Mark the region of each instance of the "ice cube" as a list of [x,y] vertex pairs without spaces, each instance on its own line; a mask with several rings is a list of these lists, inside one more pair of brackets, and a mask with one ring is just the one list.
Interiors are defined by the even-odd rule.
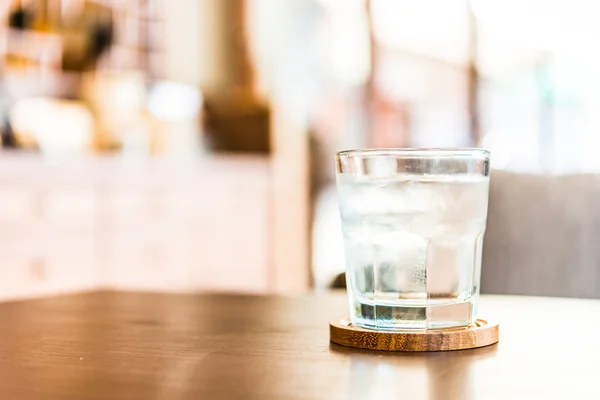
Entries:
[[374,284],[383,291],[394,291],[399,293],[414,292],[422,292],[426,291],[426,260],[428,243],[426,239],[406,231],[396,230],[392,230],[387,233],[375,236],[374,244],[376,249],[375,255],[375,268],[379,268],[377,269],[379,281]]

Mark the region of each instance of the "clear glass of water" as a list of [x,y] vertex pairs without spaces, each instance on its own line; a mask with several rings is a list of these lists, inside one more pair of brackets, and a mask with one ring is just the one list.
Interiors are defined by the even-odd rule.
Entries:
[[361,327],[380,330],[435,329],[469,326],[474,323],[479,292],[482,246],[486,222],[489,180],[489,152],[483,149],[455,148],[433,149],[381,149],[344,151],[336,154],[337,183],[346,259],[346,278],[352,323]]

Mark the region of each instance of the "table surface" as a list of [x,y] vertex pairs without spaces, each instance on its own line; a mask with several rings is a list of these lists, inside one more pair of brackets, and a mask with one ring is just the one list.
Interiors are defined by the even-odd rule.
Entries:
[[186,295],[99,292],[0,304],[0,398],[5,399],[274,399],[385,399],[391,398],[438,399],[600,398],[597,363],[600,358],[600,301],[590,300],[503,296],[482,296],[480,315],[500,322],[500,343],[486,348],[453,352],[423,353],[392,353],[357,350],[330,344],[328,337],[328,320],[345,315],[347,304],[344,293],[318,294],[300,297],[273,297],[218,295]]

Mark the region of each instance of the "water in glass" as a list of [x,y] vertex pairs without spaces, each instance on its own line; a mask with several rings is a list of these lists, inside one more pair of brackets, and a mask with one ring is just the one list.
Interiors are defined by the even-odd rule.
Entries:
[[489,177],[473,175],[400,175],[379,178],[338,174],[338,190],[346,254],[347,278],[352,323],[376,329],[433,329],[469,325],[473,322],[479,289],[482,242],[485,228]]

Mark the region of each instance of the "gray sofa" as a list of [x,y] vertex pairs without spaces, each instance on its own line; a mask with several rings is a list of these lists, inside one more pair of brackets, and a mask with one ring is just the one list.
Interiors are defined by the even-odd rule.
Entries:
[[600,298],[600,175],[582,174],[560,176],[523,174],[498,171],[493,171],[491,177],[488,219],[484,245],[481,293],[491,293]]

